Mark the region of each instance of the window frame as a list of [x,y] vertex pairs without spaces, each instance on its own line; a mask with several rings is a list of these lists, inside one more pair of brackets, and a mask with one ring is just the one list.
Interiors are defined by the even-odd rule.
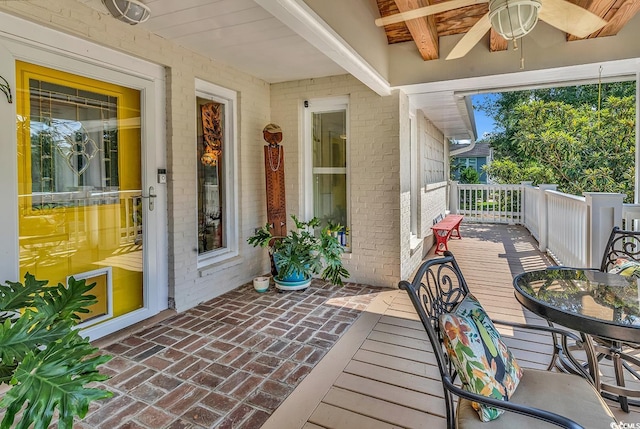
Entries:
[[[319,113],[345,110],[346,154],[346,165],[344,169],[345,174],[347,211],[347,225],[342,225],[351,231],[351,212],[350,203],[351,199],[350,188],[351,166],[350,159],[350,125],[349,96],[337,96],[334,97],[305,100],[302,107],[303,111],[303,124],[302,131],[303,133],[301,153],[304,161],[300,163],[301,167],[300,175],[303,179],[301,192],[303,196],[302,212],[306,220],[311,219],[314,214],[314,193],[313,174],[319,170],[323,173],[341,173],[342,168],[320,167],[313,168],[313,143],[312,139],[313,119],[313,113]],[[349,244],[352,240],[352,236],[349,236]],[[344,249],[348,251],[349,247]]]
[[[224,205],[222,209],[223,217],[223,233],[226,238],[226,246],[209,251],[202,254],[197,253],[197,265],[198,269],[236,257],[239,253],[239,243],[238,239],[239,233],[238,216],[237,179],[238,175],[237,160],[237,135],[237,92],[203,80],[195,79],[195,96],[225,105],[225,121],[226,127],[224,131],[223,151],[224,157],[223,182]],[[196,188],[196,202],[194,211],[196,222],[195,226],[196,250],[198,245],[198,200],[199,190]],[[197,111],[198,107],[197,102],[194,102],[194,112],[196,119],[198,116]],[[198,186],[198,167],[195,171],[196,187]],[[195,142],[197,152],[198,139],[196,137]]]
[[419,172],[419,153],[418,130],[416,114],[412,111],[409,115],[409,130],[410,162],[410,237],[421,238],[419,215],[420,188],[419,183],[421,175]]

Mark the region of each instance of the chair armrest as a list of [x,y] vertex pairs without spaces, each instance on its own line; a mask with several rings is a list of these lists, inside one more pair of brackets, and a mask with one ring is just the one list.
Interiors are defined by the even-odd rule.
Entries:
[[443,382],[447,390],[455,395],[472,401],[481,403],[507,411],[538,419],[568,429],[583,429],[583,426],[574,421],[563,416],[555,413],[511,402],[484,396],[467,391],[459,387],[452,383],[450,377],[443,377]]
[[574,333],[564,329],[559,328],[554,326],[534,325],[519,323],[491,319],[494,324],[498,324],[506,326],[519,328],[545,332],[554,333],[562,336],[567,337],[575,341],[580,345],[582,344],[582,340],[579,336]]
[[[550,333],[553,337],[553,342],[554,352],[547,368],[549,370],[554,366],[561,367],[563,371],[572,373],[581,376],[593,384],[594,380],[583,364],[576,359],[571,352],[571,347],[568,342],[568,339],[575,341],[575,346],[584,348],[583,339],[578,335],[570,331],[554,326],[534,325],[510,322],[498,320],[493,320],[494,324],[542,332]],[[561,336],[558,342],[555,335]]]

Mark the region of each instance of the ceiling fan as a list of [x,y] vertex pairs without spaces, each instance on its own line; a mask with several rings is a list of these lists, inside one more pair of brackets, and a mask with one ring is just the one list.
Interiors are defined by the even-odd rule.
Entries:
[[481,17],[479,21],[468,31],[447,56],[446,60],[460,58],[467,54],[482,38],[492,28],[506,40],[516,40],[530,32],[535,26],[539,19],[567,33],[583,38],[605,26],[607,22],[591,12],[565,0],[451,0],[384,17],[374,20],[378,27],[444,12],[455,9],[482,3],[489,3],[489,12]]

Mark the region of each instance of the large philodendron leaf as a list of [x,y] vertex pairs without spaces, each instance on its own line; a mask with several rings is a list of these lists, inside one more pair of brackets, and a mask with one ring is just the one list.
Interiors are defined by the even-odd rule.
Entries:
[[44,350],[35,350],[27,354],[17,368],[11,381],[13,387],[8,391],[0,402],[0,408],[6,408],[5,416],[0,424],[0,429],[12,429],[17,414],[22,410],[22,416],[14,429],[28,429],[32,423],[35,429],[45,429],[50,425],[54,412],[58,409],[58,428],[72,428],[74,415],[83,418],[86,414],[91,401],[111,397],[112,393],[101,389],[84,387],[87,383],[104,380],[109,377],[99,373],[95,367],[110,360],[111,356],[101,355],[94,355],[97,349],[93,347],[75,331],[71,331],[64,338],[51,344]]
[[63,320],[51,325],[52,318],[41,313],[37,313],[27,309],[24,313],[15,323],[8,319],[0,324],[0,361],[5,365],[13,365],[20,362],[27,354],[42,345],[49,344],[62,338],[72,329],[73,321],[69,320]]
[[24,285],[18,282],[9,282],[5,285],[0,285],[0,311],[18,311],[32,306],[34,297],[42,292],[48,282],[44,281],[36,280],[34,276],[28,273],[25,276],[25,281]]
[[60,283],[57,286],[45,287],[45,293],[34,297],[34,306],[38,312],[57,319],[73,319],[77,322],[81,319],[76,313],[89,313],[88,307],[96,303],[98,299],[93,295],[86,294],[95,287],[96,283],[87,285],[85,279],[77,280],[70,276],[67,287]]

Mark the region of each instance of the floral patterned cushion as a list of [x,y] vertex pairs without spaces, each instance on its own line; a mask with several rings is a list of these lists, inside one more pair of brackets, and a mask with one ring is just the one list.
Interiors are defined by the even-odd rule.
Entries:
[[623,258],[618,258],[615,262],[613,266],[609,271],[609,273],[617,274],[629,277],[632,276],[640,278],[640,262],[631,259]]
[[[472,392],[499,399],[508,400],[515,390],[522,376],[522,370],[511,353],[502,341],[498,332],[480,304],[470,293],[452,312],[440,316],[440,324],[443,334],[444,343],[448,354],[458,373],[464,388]],[[477,403],[472,404],[477,411],[481,420],[486,422],[497,418],[505,411]]]

